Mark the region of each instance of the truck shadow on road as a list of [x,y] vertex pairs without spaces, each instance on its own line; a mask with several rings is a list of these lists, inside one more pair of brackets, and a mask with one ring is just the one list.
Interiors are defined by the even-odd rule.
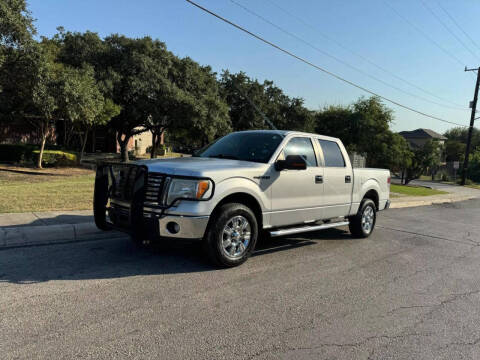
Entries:
[[[136,276],[176,274],[215,271],[219,269],[211,265],[206,258],[199,243],[181,244],[166,244],[162,246],[154,246],[147,249],[134,246],[128,238],[123,238],[53,245],[11,249],[0,251],[0,283],[25,284],[59,280],[111,279]],[[277,238],[259,241],[252,258],[254,258],[285,251],[294,251],[299,248],[316,244],[320,240],[345,240],[350,238],[349,233],[338,229],[333,229],[322,232],[314,232],[293,237]],[[251,259],[245,266],[249,266],[255,260]]]

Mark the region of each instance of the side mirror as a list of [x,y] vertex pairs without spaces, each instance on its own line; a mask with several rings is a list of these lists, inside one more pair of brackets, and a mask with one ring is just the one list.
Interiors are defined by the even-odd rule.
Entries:
[[275,163],[275,167],[277,171],[281,171],[286,169],[289,170],[305,170],[307,167],[306,161],[304,160],[305,156],[297,155],[288,155],[285,160],[279,160]]

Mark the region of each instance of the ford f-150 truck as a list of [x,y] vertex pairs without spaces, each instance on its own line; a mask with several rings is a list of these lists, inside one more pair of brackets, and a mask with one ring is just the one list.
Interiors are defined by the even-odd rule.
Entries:
[[390,171],[381,169],[352,168],[347,152],[339,139],[320,135],[293,131],[257,130],[230,133],[200,150],[191,157],[139,161],[127,164],[115,163],[98,164],[96,176],[94,202],[94,214],[97,227],[103,230],[116,229],[130,233],[134,241],[160,241],[166,238],[201,240],[211,260],[219,266],[228,267],[242,264],[253,251],[260,236],[282,236],[348,225],[353,237],[368,237],[374,230],[377,212],[389,208]]

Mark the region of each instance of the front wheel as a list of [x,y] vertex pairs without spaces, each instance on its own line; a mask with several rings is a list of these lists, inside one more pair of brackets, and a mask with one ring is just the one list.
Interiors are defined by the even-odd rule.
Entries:
[[257,242],[258,232],[258,224],[256,218],[251,209],[242,204],[236,203],[230,203],[222,206],[215,214],[209,227],[205,240],[206,251],[213,263],[219,266],[226,267],[232,267],[237,266],[246,261],[253,251]]
[[370,199],[364,199],[361,204],[357,214],[349,219],[349,228],[351,233],[354,237],[361,238],[367,238],[372,233],[375,226],[376,220],[376,207],[374,202]]

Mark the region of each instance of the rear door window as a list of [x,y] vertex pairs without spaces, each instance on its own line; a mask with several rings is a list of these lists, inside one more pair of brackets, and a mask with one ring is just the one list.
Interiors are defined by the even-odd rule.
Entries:
[[318,139],[318,140],[323,152],[325,164],[325,167],[344,167],[346,166],[344,158],[340,149],[337,143],[332,141]]

